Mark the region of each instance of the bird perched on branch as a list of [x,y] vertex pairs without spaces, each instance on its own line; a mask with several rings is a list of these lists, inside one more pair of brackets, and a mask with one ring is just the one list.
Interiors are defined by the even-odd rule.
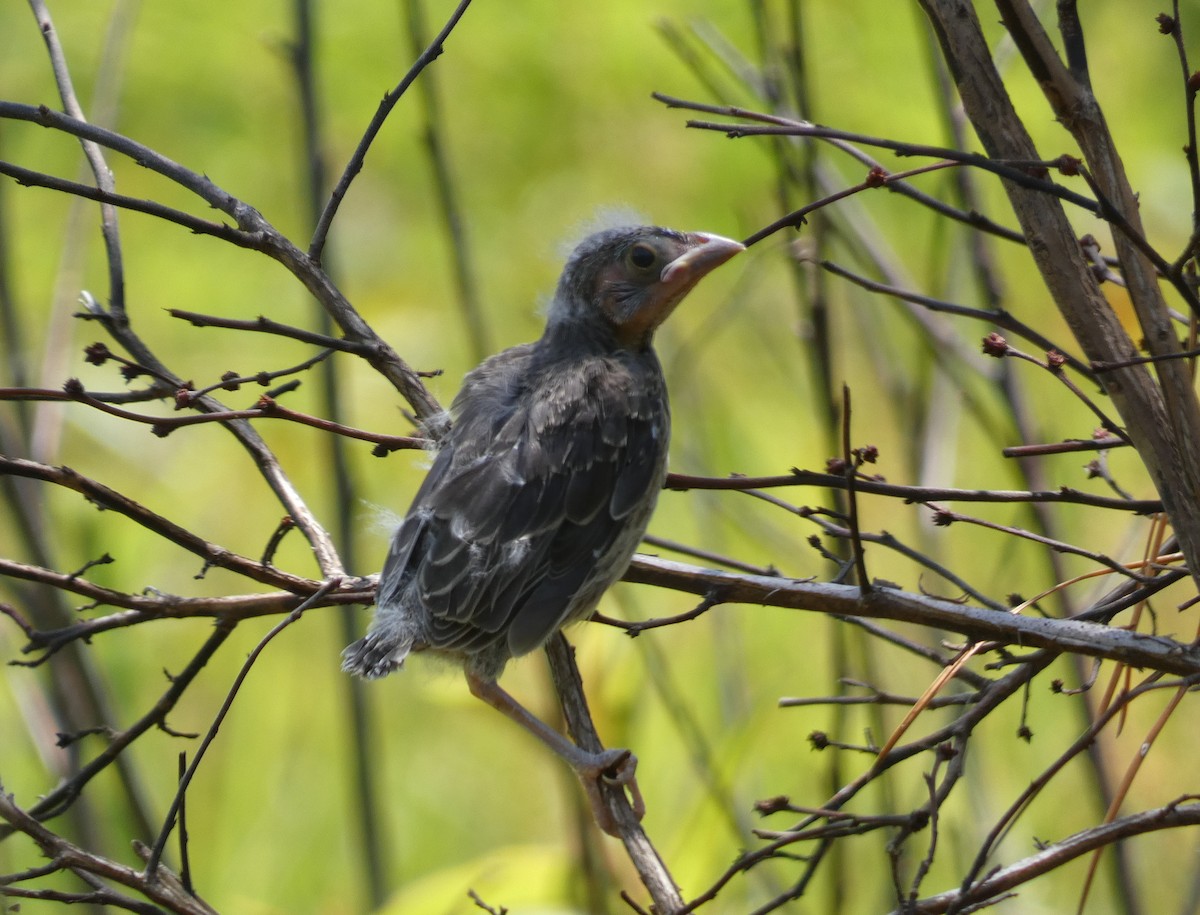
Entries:
[[428,651],[460,661],[472,693],[529,729],[573,766],[587,790],[602,828],[615,828],[599,799],[597,780],[605,776],[629,787],[640,815],[632,754],[622,749],[589,754],[521,707],[496,682],[508,660],[538,648],[567,623],[589,617],[603,592],[623,574],[645,531],[665,477],[670,418],[665,381],[651,342],[654,332],[701,278],[744,248],[740,243],[708,233],[683,233],[655,227],[626,227],[599,232],[585,239],[566,261],[541,339],[494,355],[468,374],[451,408],[453,424],[393,541],[379,580],[375,615],[367,635],[344,650],[342,669],[373,680],[400,668],[410,653]]

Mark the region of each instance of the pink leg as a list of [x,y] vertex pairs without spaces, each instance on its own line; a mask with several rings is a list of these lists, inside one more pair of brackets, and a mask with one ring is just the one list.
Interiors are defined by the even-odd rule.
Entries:
[[603,778],[607,781],[627,788],[634,811],[640,821],[646,809],[635,778],[637,758],[628,749],[611,749],[596,753],[588,752],[577,746],[532,714],[493,680],[488,680],[467,673],[467,680],[471,693],[528,730],[570,765],[580,780],[588,796],[598,825],[609,835],[618,835],[617,825],[599,793],[599,780]]

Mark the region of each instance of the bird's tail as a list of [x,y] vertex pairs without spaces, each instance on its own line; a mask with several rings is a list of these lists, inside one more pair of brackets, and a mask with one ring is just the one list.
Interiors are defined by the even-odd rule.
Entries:
[[342,653],[342,671],[368,679],[377,679],[401,668],[412,646],[412,639],[400,640],[390,639],[379,632],[371,632],[365,637],[349,645]]

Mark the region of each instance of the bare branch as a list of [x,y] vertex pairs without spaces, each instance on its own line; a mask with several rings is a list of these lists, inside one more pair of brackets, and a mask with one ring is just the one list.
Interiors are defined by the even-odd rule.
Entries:
[[1161,636],[1144,634],[1076,620],[1036,618],[1010,615],[892,589],[876,588],[864,595],[853,586],[734,574],[638,555],[624,578],[628,581],[671,588],[702,596],[715,593],[722,603],[741,603],[780,607],[845,616],[896,620],[956,632],[972,639],[1045,648],[1119,661],[1134,666],[1186,676],[1200,674],[1200,647]]
[[[16,805],[12,796],[0,789],[0,817],[12,827],[30,837],[61,871],[75,871],[96,876],[136,891],[152,902],[180,915],[216,915],[215,911],[201,899],[185,890],[176,875],[163,867],[158,867],[151,878],[143,873],[88,851],[56,835]],[[8,889],[0,880],[0,895],[6,895]]]

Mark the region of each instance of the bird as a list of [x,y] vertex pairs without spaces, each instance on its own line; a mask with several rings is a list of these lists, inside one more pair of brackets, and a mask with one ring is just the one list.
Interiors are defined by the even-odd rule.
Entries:
[[639,819],[645,809],[633,775],[637,760],[628,750],[584,751],[531,713],[497,684],[509,660],[533,652],[567,624],[590,617],[603,593],[625,572],[645,532],[666,477],[670,413],[664,374],[652,345],[655,332],[702,277],[744,249],[742,243],[711,233],[687,233],[654,226],[623,226],[590,234],[568,256],[549,307],[543,336],[493,355],[467,374],[449,410],[451,424],[408,511],[395,532],[378,581],[374,614],[366,635],[343,651],[342,670],[372,680],[401,668],[410,654],[428,652],[462,664],[470,692],[526,728],[569,763],[584,785],[601,829],[615,834],[616,826],[600,798],[597,781],[603,777],[628,789]]

